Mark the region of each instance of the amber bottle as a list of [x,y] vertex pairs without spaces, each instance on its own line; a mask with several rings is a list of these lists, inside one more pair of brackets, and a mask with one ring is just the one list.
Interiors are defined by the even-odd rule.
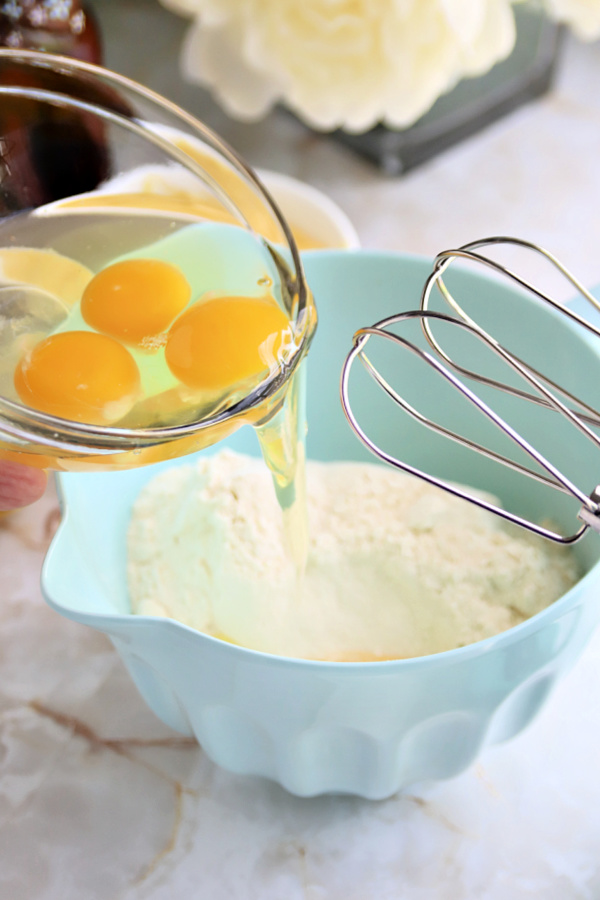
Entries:
[[70,56],[93,63],[100,63],[102,59],[101,43],[97,22],[91,9],[77,0],[0,0],[0,46],[16,49],[33,49]]
[[[34,97],[1,95],[1,85],[18,86],[68,94],[72,97],[128,115],[128,107],[115,92],[103,86],[101,81],[83,73],[76,77],[57,69],[33,67],[19,60],[0,58],[0,217],[39,206],[71,195],[93,190],[111,174],[112,165],[104,136],[104,125],[99,117],[72,107],[46,103]],[[0,0],[0,45],[13,49],[32,49],[77,58],[87,62],[100,63],[102,54],[100,36],[96,20],[90,8],[76,0]]]

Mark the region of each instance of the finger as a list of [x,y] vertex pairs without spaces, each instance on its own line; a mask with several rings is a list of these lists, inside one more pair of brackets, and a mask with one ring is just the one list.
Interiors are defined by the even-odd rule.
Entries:
[[34,468],[10,461],[0,459],[0,511],[4,511],[23,507],[35,502],[43,495],[47,482],[47,475],[44,470]]

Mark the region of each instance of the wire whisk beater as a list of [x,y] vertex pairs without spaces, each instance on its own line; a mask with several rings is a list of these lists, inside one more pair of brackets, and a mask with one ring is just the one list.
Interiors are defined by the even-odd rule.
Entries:
[[[582,435],[600,449],[600,439],[595,429],[600,428],[600,412],[507,348],[467,313],[447,284],[445,277],[449,267],[463,260],[491,271],[600,339],[600,328],[490,256],[487,249],[498,246],[518,247],[542,257],[556,269],[594,309],[600,312],[600,303],[555,256],[532,242],[512,237],[498,236],[475,241],[438,254],[422,289],[419,308],[397,313],[357,331],[342,369],[340,389],[342,404],[348,422],[363,444],[382,461],[407,472],[548,539],[564,544],[575,543],[590,529],[600,534],[600,484],[589,492],[579,486],[466,382],[483,385],[488,393],[496,391],[558,414]],[[431,474],[382,448],[361,425],[350,401],[350,375],[355,361],[360,361],[373,380],[405,413],[425,427],[460,445],[543,485],[571,496],[580,504],[577,528],[566,536],[552,527],[503,508],[477,492],[471,493],[455,483]],[[367,353],[368,343],[377,336],[395,348],[415,355],[524,453],[527,462],[523,463],[433,420],[407,399],[405,392],[392,385]],[[515,375],[505,381],[468,367],[444,347],[437,334],[440,327],[459,330],[481,344]],[[419,324],[426,340],[421,346],[401,332],[411,321]],[[441,312],[431,308],[434,290],[445,302],[451,311]]]

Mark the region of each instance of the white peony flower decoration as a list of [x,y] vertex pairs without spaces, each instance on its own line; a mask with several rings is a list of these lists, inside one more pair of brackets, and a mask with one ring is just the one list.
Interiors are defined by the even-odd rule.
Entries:
[[600,37],[600,0],[542,0],[541,4],[550,17],[567,25],[583,40],[592,40]]
[[[167,8],[195,19],[184,43],[182,62],[185,78],[211,88],[226,112],[239,119],[253,121],[264,116],[276,103],[283,103],[311,126],[323,130],[338,128],[360,133],[380,122],[394,128],[405,128],[423,115],[441,94],[452,88],[462,77],[481,75],[512,51],[515,39],[513,0],[160,0]],[[589,38],[600,32],[600,0],[541,0],[551,15],[572,25],[581,34]]]

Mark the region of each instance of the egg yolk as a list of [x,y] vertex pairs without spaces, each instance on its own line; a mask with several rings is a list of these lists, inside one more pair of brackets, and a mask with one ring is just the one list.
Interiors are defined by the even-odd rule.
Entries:
[[15,371],[15,387],[22,402],[35,409],[63,418],[95,425],[104,425],[120,420],[132,407],[140,394],[140,375],[135,361],[127,349],[110,337],[92,332],[72,331],[55,334],[41,341],[22,358]]
[[[93,278],[84,290],[81,302],[81,313],[86,323],[98,331],[132,345],[143,346],[144,342],[164,332],[189,301],[191,293],[189,284],[181,272],[174,266],[161,260],[149,259],[132,259],[122,261],[106,267]],[[148,349],[152,349],[151,342]]]
[[217,298],[196,303],[182,314],[170,328],[165,349],[165,359],[173,375],[190,388],[212,391],[223,390],[269,369],[275,364],[284,339],[289,335],[290,323],[283,311],[270,299],[238,296]]

